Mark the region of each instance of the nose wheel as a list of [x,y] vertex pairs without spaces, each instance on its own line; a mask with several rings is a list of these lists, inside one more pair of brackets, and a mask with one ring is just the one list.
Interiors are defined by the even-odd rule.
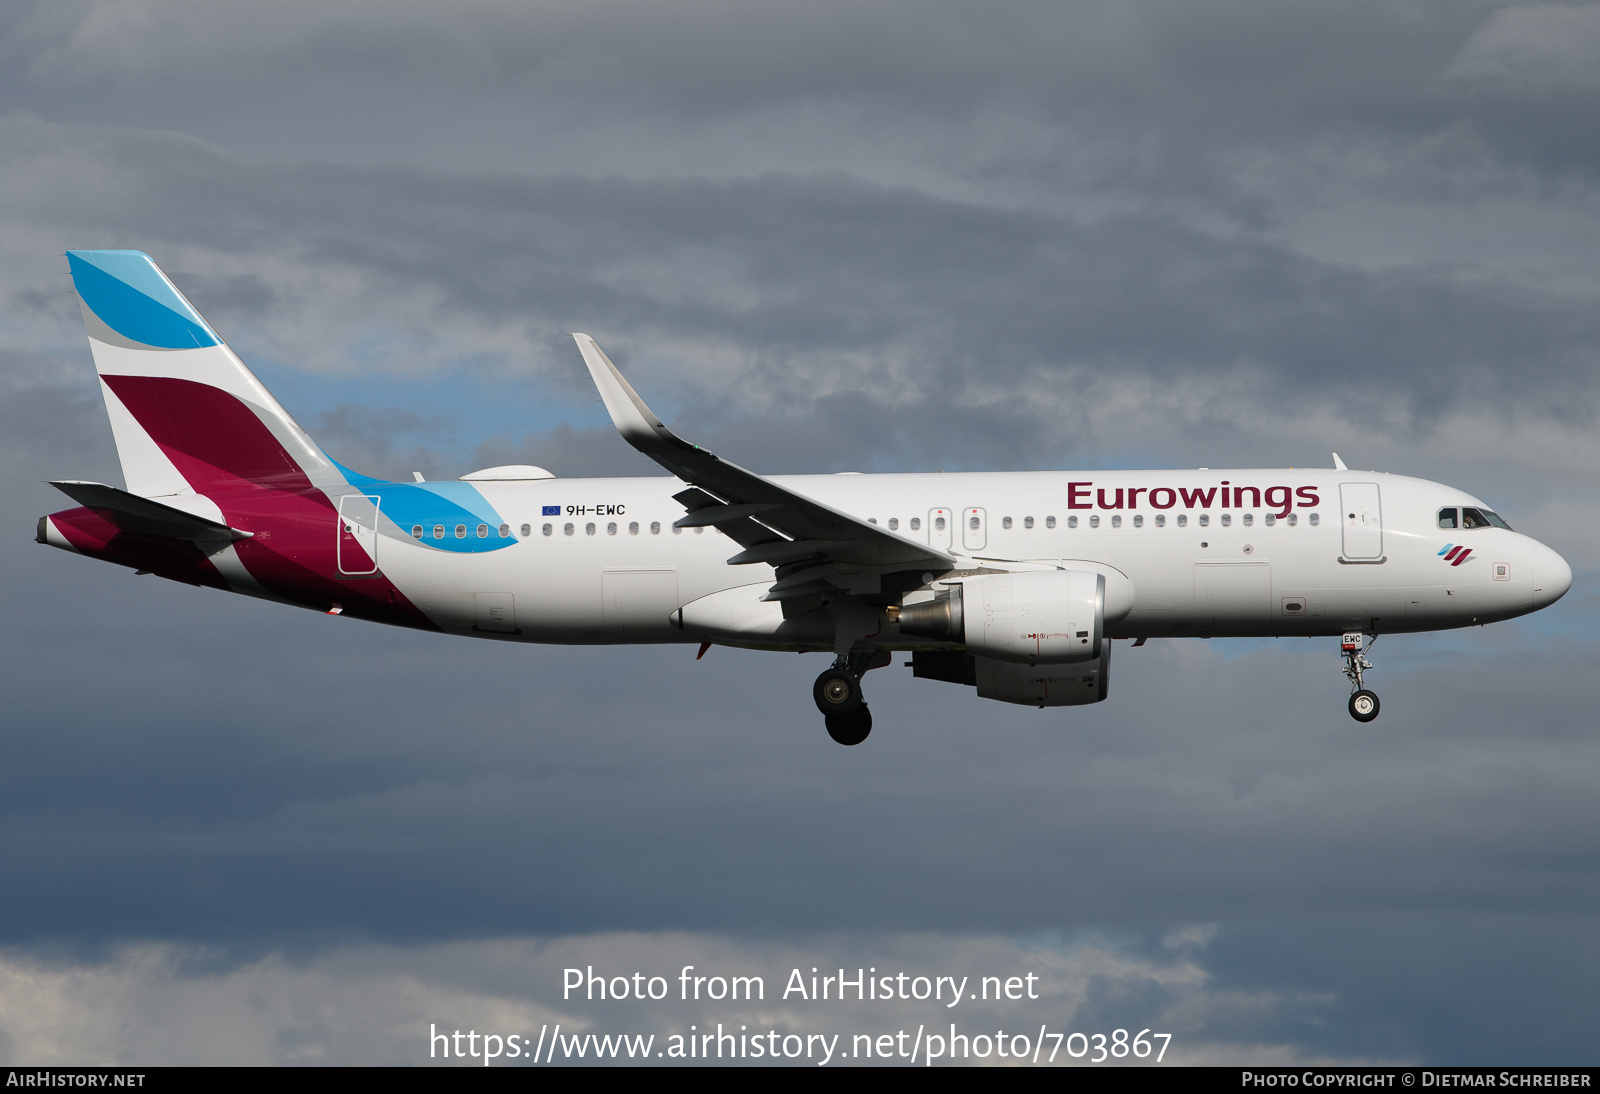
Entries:
[[1380,705],[1377,695],[1364,687],[1363,672],[1373,668],[1373,663],[1365,656],[1377,640],[1375,635],[1369,643],[1365,639],[1365,635],[1359,632],[1343,634],[1341,645],[1345,663],[1344,673],[1351,680],[1353,691],[1348,704],[1349,713],[1357,722],[1369,723],[1379,715]]

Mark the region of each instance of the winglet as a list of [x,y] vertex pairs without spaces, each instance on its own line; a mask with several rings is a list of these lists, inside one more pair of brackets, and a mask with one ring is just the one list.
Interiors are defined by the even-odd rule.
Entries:
[[671,432],[649,408],[593,339],[586,334],[573,333],[574,338],[608,412],[620,434],[631,444],[642,449],[655,448],[663,443],[680,448],[694,449]]
[[1332,457],[1335,470],[1342,471],[1348,471],[1347,467],[1337,452],[1333,452]]

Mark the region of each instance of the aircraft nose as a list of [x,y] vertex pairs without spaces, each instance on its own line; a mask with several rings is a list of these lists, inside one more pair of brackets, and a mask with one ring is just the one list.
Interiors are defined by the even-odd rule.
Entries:
[[1534,588],[1533,593],[1533,604],[1536,609],[1546,607],[1560,599],[1571,588],[1572,574],[1570,566],[1556,551],[1540,544],[1533,565]]

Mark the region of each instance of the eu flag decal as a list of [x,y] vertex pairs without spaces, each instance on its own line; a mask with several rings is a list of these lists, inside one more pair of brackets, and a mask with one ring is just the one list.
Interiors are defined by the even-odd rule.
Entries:
[[544,505],[542,508],[542,516],[559,516],[562,508],[558,505]]

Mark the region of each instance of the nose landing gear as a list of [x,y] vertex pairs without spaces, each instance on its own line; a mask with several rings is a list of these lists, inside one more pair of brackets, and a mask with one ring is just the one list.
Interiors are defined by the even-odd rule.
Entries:
[[1351,680],[1353,689],[1348,706],[1352,718],[1363,723],[1372,721],[1379,715],[1380,705],[1377,695],[1364,687],[1363,671],[1372,669],[1374,664],[1365,656],[1378,639],[1375,635],[1370,642],[1365,642],[1365,635],[1359,632],[1345,633],[1342,638],[1342,652],[1345,663],[1344,673]]

